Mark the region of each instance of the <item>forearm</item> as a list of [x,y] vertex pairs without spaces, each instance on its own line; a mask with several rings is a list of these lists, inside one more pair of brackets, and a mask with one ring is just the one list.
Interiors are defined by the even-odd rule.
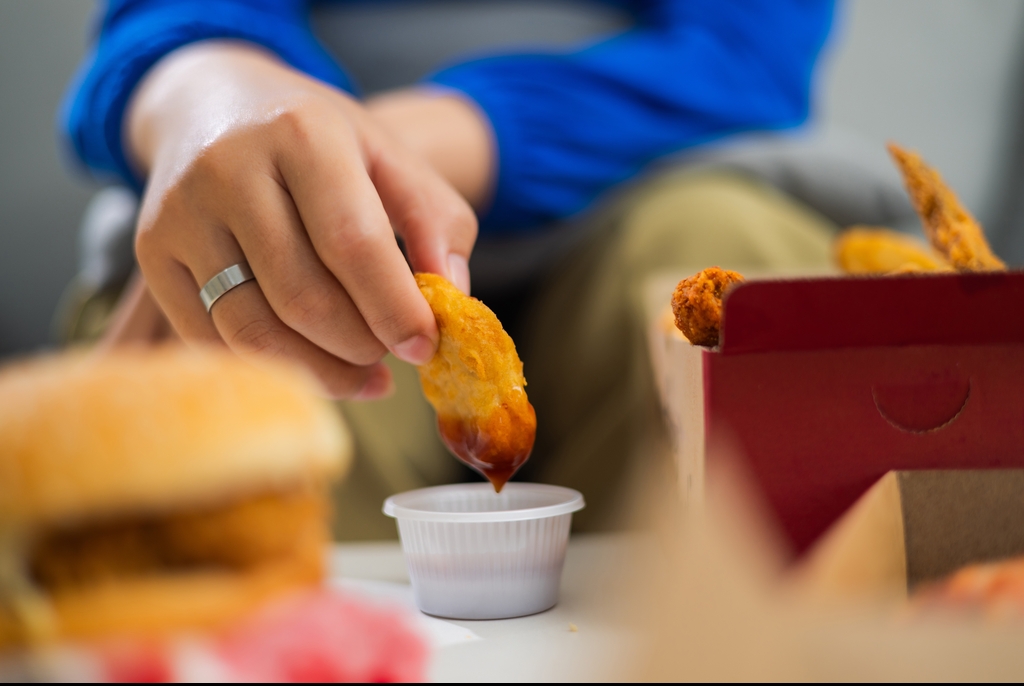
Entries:
[[462,93],[485,113],[497,144],[493,189],[481,218],[482,231],[521,230],[557,222],[587,208],[601,193],[633,177],[656,158],[736,132],[784,128],[801,124],[807,116],[813,64],[830,27],[831,0],[722,0],[710,4],[683,0],[647,0],[630,4],[642,9],[632,30],[578,50],[490,56],[442,70],[429,78],[435,85]]
[[154,65],[194,43],[211,40],[232,40],[262,47],[292,67],[320,81],[344,89],[351,86],[345,74],[317,42],[308,25],[305,0],[108,0],[96,41],[74,79],[62,105],[61,122],[69,146],[80,160],[95,172],[120,176],[123,181],[141,189],[144,180],[133,170],[124,153],[126,124],[124,117],[128,102]]

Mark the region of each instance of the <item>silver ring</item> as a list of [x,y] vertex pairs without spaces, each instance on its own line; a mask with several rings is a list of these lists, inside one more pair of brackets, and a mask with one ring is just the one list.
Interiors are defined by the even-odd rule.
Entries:
[[255,279],[254,275],[247,263],[243,262],[226,268],[208,281],[200,291],[200,297],[208,313],[210,312],[215,302],[226,293],[232,289],[244,283]]

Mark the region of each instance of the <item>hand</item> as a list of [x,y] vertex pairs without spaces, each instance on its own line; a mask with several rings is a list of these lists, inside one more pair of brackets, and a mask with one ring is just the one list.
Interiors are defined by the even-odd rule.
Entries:
[[[471,208],[430,166],[391,137],[352,98],[292,70],[257,48],[239,44],[201,43],[178,50],[155,67],[140,86],[127,112],[127,134],[135,160],[148,177],[135,248],[150,290],[178,333],[188,341],[224,343],[241,354],[283,355],[301,361],[319,377],[328,393],[337,397],[378,398],[390,389],[390,374],[380,360],[387,350],[416,365],[432,357],[438,338],[435,319],[415,283],[394,235],[402,236],[413,269],[443,274],[464,290],[469,290],[468,258],[477,233]],[[198,297],[199,288],[225,267],[246,260],[258,279],[227,292],[207,315]]]

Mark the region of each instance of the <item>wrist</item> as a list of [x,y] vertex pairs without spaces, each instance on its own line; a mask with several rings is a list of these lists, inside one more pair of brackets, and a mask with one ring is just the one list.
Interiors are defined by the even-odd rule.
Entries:
[[424,159],[464,197],[474,209],[481,210],[489,201],[494,183],[496,155],[491,126],[485,115],[470,101],[459,94],[421,89],[405,89],[384,94],[371,99],[366,104],[366,108],[373,118],[404,146]]

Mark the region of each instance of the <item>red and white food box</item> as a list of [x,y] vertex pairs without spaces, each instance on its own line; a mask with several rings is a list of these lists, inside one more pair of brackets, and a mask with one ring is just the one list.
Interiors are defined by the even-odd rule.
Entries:
[[797,555],[803,552],[868,489],[890,470],[1024,468],[1024,272],[918,275],[862,278],[828,277],[749,281],[730,290],[725,299],[721,345],[713,349],[694,346],[664,324],[674,278],[651,283],[650,349],[663,405],[672,433],[683,491],[689,503],[701,502],[706,461],[724,446],[742,455],[757,486]]

